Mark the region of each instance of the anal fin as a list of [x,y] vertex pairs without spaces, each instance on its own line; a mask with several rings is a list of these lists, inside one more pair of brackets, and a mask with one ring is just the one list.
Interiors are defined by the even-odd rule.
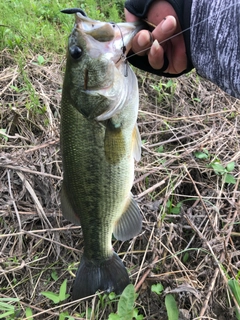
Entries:
[[136,202],[133,198],[132,194],[130,192],[130,195],[125,207],[124,213],[121,216],[118,221],[115,222],[115,224],[113,233],[115,238],[122,241],[128,240],[132,238],[137,235],[141,231],[142,225],[142,217],[140,213],[140,210]]

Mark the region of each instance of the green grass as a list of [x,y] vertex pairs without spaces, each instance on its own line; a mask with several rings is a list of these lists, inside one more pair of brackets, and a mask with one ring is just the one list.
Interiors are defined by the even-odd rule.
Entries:
[[81,1],[66,1],[60,0],[56,1],[48,0],[50,1],[26,0],[21,1],[15,0],[0,2],[0,49],[8,48],[13,50],[20,49],[27,57],[30,50],[35,53],[41,52],[41,54],[46,53],[48,57],[52,53],[57,53],[61,54],[65,51],[67,36],[72,29],[74,17],[59,12],[65,8],[78,7],[82,8],[93,19],[109,20],[119,22],[123,16],[123,1],[117,1],[113,4],[108,1],[95,1],[91,0]]

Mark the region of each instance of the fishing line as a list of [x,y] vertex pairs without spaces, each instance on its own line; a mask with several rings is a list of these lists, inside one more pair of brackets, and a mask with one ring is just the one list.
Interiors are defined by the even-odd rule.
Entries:
[[[158,42],[159,44],[160,45],[170,40],[175,37],[184,33],[185,32],[193,29],[204,22],[209,20],[209,19],[219,15],[220,17],[222,13],[227,10],[240,4],[240,2],[236,2],[238,3],[232,4],[230,5],[221,10],[214,14],[193,25],[172,36],[160,42]],[[151,47],[151,46],[149,47],[144,49],[130,55],[130,56],[124,58],[126,59],[130,58],[138,54],[146,51],[150,49]]]
[[128,64],[127,58],[125,52],[126,54],[126,47],[124,43],[124,39],[121,29],[117,23],[111,23],[115,26],[117,26],[120,32],[122,41],[122,53],[119,59],[116,63],[117,63],[121,60],[123,60],[124,64],[124,76],[127,77],[128,75],[128,66],[127,62]]

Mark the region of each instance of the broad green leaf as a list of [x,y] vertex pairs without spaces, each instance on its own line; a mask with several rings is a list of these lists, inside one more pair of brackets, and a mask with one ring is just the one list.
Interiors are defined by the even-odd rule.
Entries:
[[66,319],[70,320],[74,320],[74,317],[70,316],[68,312],[67,311],[65,312],[61,312],[59,315],[59,320],[66,320]]
[[221,164],[217,163],[211,163],[210,165],[216,173],[221,174],[225,173],[226,171],[226,170]]
[[153,284],[151,287],[151,291],[156,293],[156,294],[160,295],[164,289],[163,285],[160,283],[156,283],[158,284]]
[[240,307],[240,286],[239,282],[235,279],[230,279],[228,282],[228,284],[233,294],[239,305]]
[[174,206],[176,207],[171,208],[171,213],[174,214],[179,214],[181,210],[182,209],[178,206]]
[[204,153],[206,152],[196,151],[194,154],[195,157],[199,159],[207,159],[209,157],[208,154]]
[[168,316],[168,320],[178,320],[179,318],[179,313],[178,309],[174,296],[171,294],[167,294],[165,298],[165,304],[167,311]]
[[66,316],[65,318],[66,314],[63,312],[59,314],[59,320],[65,320]]
[[111,294],[110,292],[108,296],[109,300],[112,300],[116,298],[116,294],[113,292],[111,292]]
[[108,320],[120,320],[121,319],[119,315],[117,314],[115,314],[111,313],[108,318]]
[[133,318],[137,320],[142,320],[143,319],[143,315],[140,315],[138,314],[139,310],[135,308],[133,312]]
[[38,55],[37,61],[38,59],[38,64],[42,65],[45,61],[44,57],[40,55]]
[[235,167],[235,162],[234,161],[229,163],[228,163],[226,167],[226,170],[229,172],[233,171]]
[[63,301],[69,297],[69,294],[66,294],[67,286],[67,279],[65,279],[61,285],[59,293],[59,297],[60,301]]
[[134,303],[136,298],[135,290],[133,285],[131,284],[129,284],[124,290],[121,295],[118,304],[117,312],[119,316],[125,320],[130,320],[132,319]]
[[236,180],[233,175],[229,174],[226,174],[224,177],[224,182],[227,183],[236,184]]
[[59,295],[49,291],[45,292],[41,292],[41,294],[51,300],[56,304],[60,302],[60,298]]
[[32,318],[33,314],[32,309],[28,307],[27,307],[25,311],[26,316],[28,319],[29,320],[33,320],[33,316]]

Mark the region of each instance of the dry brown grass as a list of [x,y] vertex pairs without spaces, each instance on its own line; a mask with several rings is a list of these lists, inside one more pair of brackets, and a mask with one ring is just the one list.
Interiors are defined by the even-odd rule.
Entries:
[[[233,299],[227,285],[228,278],[239,277],[240,257],[240,183],[240,101],[226,95],[214,85],[197,77],[195,73],[177,79],[167,88],[156,90],[158,83],[167,84],[168,80],[137,72],[140,90],[140,109],[138,122],[143,141],[142,158],[136,165],[136,176],[133,189],[143,214],[143,229],[139,236],[128,242],[115,242],[114,247],[123,259],[139,294],[137,305],[145,319],[167,319],[163,296],[158,296],[150,290],[151,284],[161,282],[165,289],[164,293],[174,293],[183,320],[192,319],[235,319]],[[0,88],[1,128],[7,129],[0,137],[1,150],[0,156],[0,297],[19,297],[19,319],[26,319],[24,311],[28,305],[33,311],[35,319],[58,319],[60,313],[66,310],[77,319],[86,319],[85,315],[79,316],[89,305],[96,312],[92,319],[106,319],[114,305],[101,307],[96,296],[91,302],[71,303],[70,299],[62,305],[55,306],[39,293],[47,290],[57,292],[64,279],[68,279],[68,291],[70,289],[83,247],[81,228],[72,225],[61,216],[59,205],[59,193],[62,178],[59,145],[59,114],[62,78],[62,60],[58,57],[47,66],[40,66],[34,63],[37,57],[29,57],[29,62],[20,68],[11,55],[6,51],[0,54]],[[217,175],[209,164],[217,158],[224,167],[234,160],[235,166],[233,173],[237,184],[224,184],[222,175]],[[210,158],[201,161],[193,153],[207,149]],[[51,274],[54,269],[59,279],[53,281]],[[173,208],[179,208],[180,212],[176,213]]]

